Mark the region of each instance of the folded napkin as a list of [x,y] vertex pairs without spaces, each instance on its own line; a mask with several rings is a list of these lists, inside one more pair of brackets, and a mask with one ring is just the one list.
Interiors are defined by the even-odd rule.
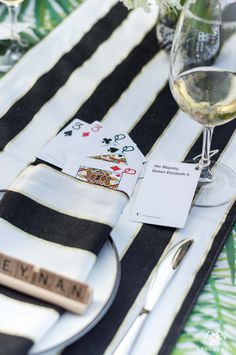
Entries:
[[[84,282],[94,265],[96,257],[104,244],[128,199],[124,193],[99,186],[82,182],[70,177],[43,164],[39,164],[26,169],[11,186],[9,190],[4,196],[0,205],[0,252],[58,274]],[[58,307],[43,302],[1,286],[0,291],[0,354],[8,355],[13,354],[23,354],[52,327],[58,319],[62,310]]]

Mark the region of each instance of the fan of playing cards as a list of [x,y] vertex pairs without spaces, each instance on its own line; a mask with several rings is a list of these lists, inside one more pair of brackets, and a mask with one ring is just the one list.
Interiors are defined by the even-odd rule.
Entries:
[[142,169],[142,164],[145,160],[144,156],[132,140],[127,133],[121,132],[115,129],[106,127],[105,124],[96,121],[90,124],[76,118],[42,149],[37,155],[38,158],[62,169],[63,172],[74,177],[79,180],[85,182],[106,187],[124,192],[130,197]]

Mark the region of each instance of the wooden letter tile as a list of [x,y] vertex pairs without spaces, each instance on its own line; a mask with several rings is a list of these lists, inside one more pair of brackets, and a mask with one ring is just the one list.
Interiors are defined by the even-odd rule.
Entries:
[[88,289],[87,285],[74,281],[72,281],[70,287],[68,295],[68,297],[72,299],[83,303],[87,303],[88,298],[87,293]]
[[6,274],[10,276],[14,276],[16,272],[17,266],[17,260],[11,257],[4,255],[3,255],[1,259],[0,268],[0,272]]
[[39,269],[38,271],[34,271],[33,282],[36,286],[49,290],[51,289],[53,283],[55,278],[54,274],[44,269]]
[[67,296],[70,285],[70,281],[69,280],[62,277],[63,276],[55,275],[55,278],[53,284],[51,288],[51,291],[57,293],[66,297]]
[[51,287],[52,292],[54,292],[66,297],[68,293],[70,285],[70,281],[64,277],[59,275],[55,275],[55,279],[53,283],[52,288]]
[[25,262],[19,261],[18,262],[15,278],[19,279],[26,282],[31,283],[33,278],[33,274],[34,266]]

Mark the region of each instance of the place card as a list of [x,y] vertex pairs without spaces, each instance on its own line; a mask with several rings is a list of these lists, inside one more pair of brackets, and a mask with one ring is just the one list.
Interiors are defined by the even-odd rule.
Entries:
[[0,253],[0,284],[43,300],[57,305],[75,313],[82,314],[86,309],[92,300],[92,289],[86,284],[63,276],[47,270],[30,264],[4,254]]
[[191,164],[174,162],[162,162],[150,161],[148,164],[147,170],[138,192],[131,211],[130,219],[133,221],[151,224],[180,228],[184,227],[191,205],[200,175],[200,171],[195,164]]

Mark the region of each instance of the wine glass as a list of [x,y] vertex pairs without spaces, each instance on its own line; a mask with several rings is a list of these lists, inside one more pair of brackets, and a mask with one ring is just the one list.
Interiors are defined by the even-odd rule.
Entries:
[[10,25],[11,41],[12,41],[11,45],[6,54],[6,56],[4,59],[4,63],[2,63],[6,66],[11,66],[14,62],[18,61],[20,57],[21,57],[24,50],[25,45],[16,31],[17,13],[17,9],[20,3],[21,3],[25,0],[0,0],[0,2],[6,4],[8,8],[10,19]]
[[180,108],[185,112],[193,119],[203,125],[203,143],[202,152],[199,157],[198,161],[194,160],[191,162],[197,162],[201,172],[199,182],[199,187],[201,187],[197,196],[193,203],[195,205],[208,207],[221,205],[236,197],[236,174],[228,167],[220,163],[211,160],[211,153],[210,148],[214,127],[224,124],[232,120],[236,117],[236,76],[232,68],[225,67],[221,67],[217,66],[217,61],[220,57],[222,17],[222,10],[226,0],[187,0],[181,14],[176,30],[173,42],[170,59],[170,87],[173,95]]

